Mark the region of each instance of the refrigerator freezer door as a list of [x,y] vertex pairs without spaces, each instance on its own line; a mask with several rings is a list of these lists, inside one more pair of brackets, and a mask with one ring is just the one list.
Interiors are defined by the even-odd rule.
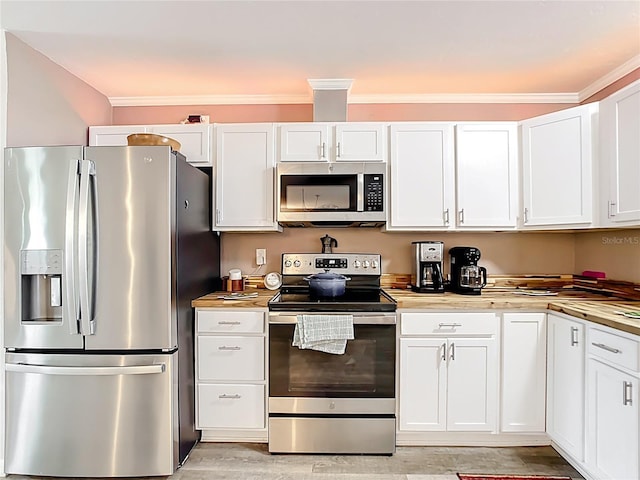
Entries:
[[157,349],[170,350],[177,347],[175,264],[175,240],[176,156],[172,155],[169,147],[87,147],[84,156],[94,167],[90,197],[95,194],[95,201],[89,212],[94,218],[97,241],[86,251],[80,247],[79,264],[87,264],[88,279],[78,283],[90,286],[87,301],[92,311],[92,330],[95,334],[85,335],[86,350],[142,350]]
[[4,315],[4,343],[6,348],[59,348],[82,349],[83,339],[79,332],[78,320],[79,316],[78,300],[75,295],[77,272],[75,260],[76,219],[79,187],[79,163],[82,157],[82,147],[30,147],[26,148],[6,148],[5,153],[5,174],[4,216],[5,220]]
[[176,353],[163,355],[98,355],[10,354],[6,354],[6,433],[5,472],[14,474],[71,477],[132,477],[171,475],[178,466]]

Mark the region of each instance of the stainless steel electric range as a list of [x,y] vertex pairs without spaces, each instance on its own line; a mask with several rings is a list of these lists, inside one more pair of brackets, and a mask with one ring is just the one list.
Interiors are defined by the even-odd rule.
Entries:
[[[282,288],[269,302],[269,452],[277,453],[392,454],[395,450],[395,417],[396,301],[380,288],[381,258],[379,254],[282,254]],[[332,354],[310,349],[302,349],[292,345],[296,324],[303,315],[313,320],[314,316],[348,315],[352,318],[354,339],[348,340],[344,354]],[[305,277],[328,270],[348,276],[344,295],[328,298],[314,296]]]

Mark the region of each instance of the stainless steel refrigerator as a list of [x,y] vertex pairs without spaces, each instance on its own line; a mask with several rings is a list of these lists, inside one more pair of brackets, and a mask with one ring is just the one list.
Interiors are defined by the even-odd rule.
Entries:
[[206,173],[188,164],[182,156],[165,147],[77,147],[11,148],[5,149],[4,334],[6,369],[6,398],[5,467],[6,473],[74,477],[105,477],[171,475],[184,460],[200,437],[195,428],[193,328],[191,300],[219,287],[219,239],[210,229],[210,179]]

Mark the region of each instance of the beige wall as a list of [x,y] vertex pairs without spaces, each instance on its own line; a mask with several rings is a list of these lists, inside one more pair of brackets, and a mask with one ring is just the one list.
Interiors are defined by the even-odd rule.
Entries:
[[[262,273],[280,270],[280,257],[283,252],[321,252],[321,237],[328,234],[337,240],[339,246],[333,251],[346,253],[355,252],[382,254],[384,273],[409,273],[411,268],[411,241],[435,240],[445,242],[445,251],[454,246],[474,246],[480,248],[482,255],[480,264],[486,267],[489,274],[539,274],[572,273],[574,268],[574,235],[570,233],[497,233],[493,232],[479,233],[455,233],[383,232],[378,229],[362,228],[332,229],[320,228],[285,228],[282,233],[222,233],[222,257],[221,272],[225,276],[230,268],[240,268],[245,274]],[[258,271],[255,262],[255,248],[267,248],[267,265]],[[448,262],[444,269],[448,273]]]
[[605,230],[594,232],[577,233],[575,241],[575,273],[580,273],[585,270],[605,271],[607,278],[629,281],[640,284],[640,228],[637,229],[617,230]]
[[8,88],[7,101],[7,146],[54,145],[74,144],[79,145],[87,145],[89,125],[107,125],[111,123],[111,105],[106,97],[90,86],[21,41],[11,34],[7,34],[6,39]]

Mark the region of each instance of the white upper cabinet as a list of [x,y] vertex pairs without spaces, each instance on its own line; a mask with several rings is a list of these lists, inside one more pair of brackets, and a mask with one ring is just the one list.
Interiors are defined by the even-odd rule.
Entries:
[[149,126],[141,125],[128,125],[124,126],[89,126],[89,146],[126,146],[128,143],[127,139],[128,135],[138,133],[151,133]]
[[210,124],[160,124],[156,125],[97,126],[89,126],[89,146],[127,146],[127,135],[138,133],[153,133],[171,138],[181,143],[180,153],[184,155],[189,163],[199,166],[211,166]]
[[285,162],[289,161],[302,162],[357,161],[384,161],[386,156],[385,141],[385,125],[377,123],[302,123],[280,124],[279,129],[279,152],[278,161]]
[[449,228],[452,224],[454,212],[454,176],[453,125],[434,123],[393,123],[390,128],[390,178],[389,182],[390,204],[387,226],[387,230],[420,230]]
[[211,138],[210,130],[208,124],[169,124],[165,125],[154,125],[150,127],[150,132],[172,138],[181,143],[181,147],[180,152],[186,157],[188,162],[197,166],[211,166],[210,138]]
[[598,104],[588,104],[537,117],[521,122],[522,142],[522,162],[523,166],[522,185],[523,202],[522,227],[535,227],[561,225],[590,227],[593,218],[592,211],[592,157],[593,143],[592,118],[597,114]]
[[601,182],[600,209],[603,226],[640,226],[640,79],[608,97],[600,102],[600,142]]
[[216,187],[213,224],[215,231],[275,231],[281,229],[275,220],[274,173],[275,168],[274,157],[274,126],[268,122],[258,124],[222,124],[214,126],[216,158],[214,171]]
[[517,124],[512,122],[504,123],[489,122],[476,124],[460,124],[456,126],[456,183],[457,199],[456,224],[459,228],[478,227],[515,228],[517,219],[517,169],[518,159],[517,136]]

